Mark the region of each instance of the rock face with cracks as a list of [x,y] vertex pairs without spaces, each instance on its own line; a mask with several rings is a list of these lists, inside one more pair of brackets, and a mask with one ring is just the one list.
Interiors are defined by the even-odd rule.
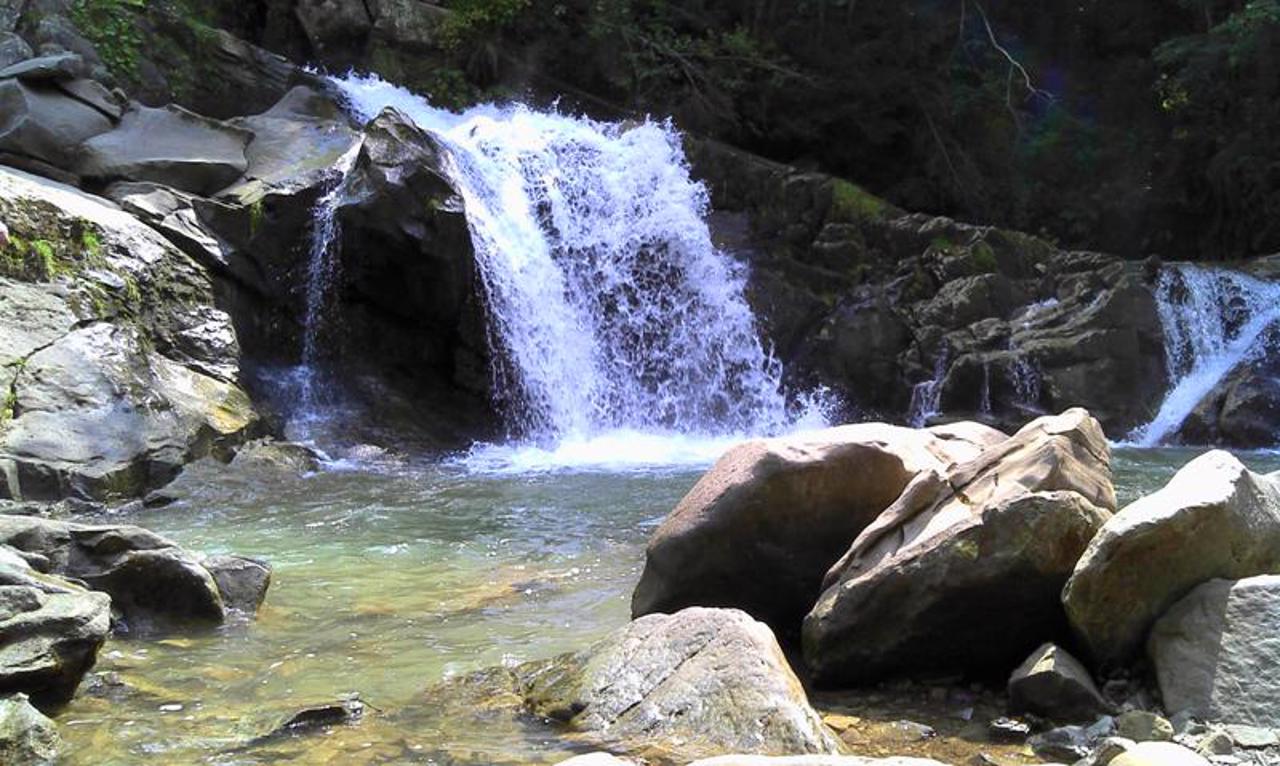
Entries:
[[827,575],[824,592],[804,621],[803,655],[816,680],[825,685],[869,683],[899,674],[1007,672],[1040,643],[1066,633],[1066,619],[1057,596],[1083,550],[1116,505],[1109,464],[1110,451],[1098,422],[1081,409],[1033,421],[1012,437],[946,472],[923,472],[860,536]]
[[881,424],[862,424],[743,444],[727,452],[664,520],[649,542],[644,570],[631,602],[634,616],[673,611],[688,606],[725,606],[743,609],[785,634],[793,633],[819,593],[823,575],[854,539],[923,471],[943,469],[976,456],[982,449],[1005,439],[1003,434],[978,424],[963,424],[931,430],[915,430]]

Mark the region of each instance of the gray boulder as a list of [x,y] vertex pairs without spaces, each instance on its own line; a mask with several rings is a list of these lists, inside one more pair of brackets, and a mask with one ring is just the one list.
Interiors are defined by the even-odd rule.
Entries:
[[737,610],[690,608],[672,615],[651,615],[639,619],[585,651],[518,667],[513,671],[529,712],[561,724],[583,740],[604,745],[616,752],[662,752],[685,761],[728,751],[770,755],[793,754],[830,754],[840,752],[837,740],[822,724],[768,627]]
[[85,143],[75,170],[82,176],[107,181],[121,180],[152,181],[197,194],[210,195],[228,186],[243,174],[248,166],[244,151],[252,138],[252,133],[225,123],[209,119],[175,106],[153,108],[136,105],[122,117],[118,127]]
[[1080,559],[1062,595],[1073,628],[1095,660],[1105,664],[1124,662],[1140,649],[1153,622],[1197,585],[1214,578],[1239,579],[1280,569],[1280,484],[1274,478],[1255,474],[1229,453],[1213,450],[1184,465],[1164,488],[1127,506],[1104,525]]
[[62,743],[53,722],[31,705],[26,695],[20,693],[0,699],[0,763],[30,766],[45,766],[57,762]]
[[31,500],[53,500],[68,496],[100,499],[135,497],[171,480],[183,463],[210,455],[228,458],[235,446],[256,434],[262,423],[239,384],[239,347],[228,315],[214,307],[214,289],[209,277],[197,264],[136,219],[96,197],[15,171],[0,170],[0,214],[11,233],[0,264],[0,317],[11,319],[0,339],[0,382],[7,393],[0,430],[0,496]]
[[1210,766],[1210,761],[1195,752],[1174,743],[1162,742],[1147,742],[1138,744],[1117,756],[1109,762],[1109,766]]
[[110,628],[110,599],[107,595],[87,590],[64,580],[39,573],[13,549],[0,546],[0,693],[25,692],[42,703],[57,704],[70,698],[84,675],[93,665]]
[[7,545],[28,558],[42,571],[85,583],[90,588],[111,595],[112,606],[122,618],[116,629],[142,633],[171,629],[189,623],[221,623],[233,608],[252,614],[261,602],[270,579],[270,569],[262,563],[236,557],[216,557],[205,561],[165,538],[138,527],[85,525],[21,516],[0,516],[0,545]]
[[1273,684],[1262,682],[1280,663],[1280,648],[1274,638],[1280,631],[1280,576],[1266,575],[1237,580],[1214,579],[1197,587],[1170,608],[1153,626],[1147,645],[1167,710],[1189,713],[1194,718],[1280,729],[1280,695]]
[[113,124],[104,114],[54,87],[24,83],[17,80],[1,80],[0,85],[0,152],[43,163],[62,170],[72,170],[78,146],[87,140],[110,130]]
[[822,595],[803,622],[804,657],[817,682],[826,685],[868,683],[901,673],[999,672],[1020,662],[1036,646],[1066,633],[1066,620],[1057,596],[1082,550],[1116,505],[1109,464],[1110,451],[1098,422],[1081,409],[1035,420],[1010,438],[944,473],[922,473],[887,510],[860,534],[844,557],[828,571]]
[[31,58],[34,54],[30,46],[19,36],[11,32],[0,30],[0,67],[6,68],[23,60]]
[[822,576],[863,529],[885,509],[918,474],[972,458],[986,446],[1003,440],[1004,434],[973,424],[938,432],[871,423],[747,443],[734,447],[710,469],[667,517],[649,541],[643,572],[632,599],[633,616],[674,611],[691,605],[739,607],[783,633],[793,633],[821,591]]
[[1066,651],[1053,644],[1044,644],[1011,674],[1008,684],[1010,712],[1015,714],[1029,713],[1056,721],[1069,722],[1090,721],[1107,712],[1109,707],[1098,691],[1087,669]]

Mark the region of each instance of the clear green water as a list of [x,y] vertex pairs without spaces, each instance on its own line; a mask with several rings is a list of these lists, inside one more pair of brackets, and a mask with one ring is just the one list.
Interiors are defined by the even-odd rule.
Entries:
[[[475,475],[449,465],[374,471],[342,469],[299,478],[272,473],[246,475],[207,467],[183,479],[183,499],[172,506],[116,518],[154,529],[197,551],[237,553],[267,558],[276,571],[267,602],[255,622],[230,625],[207,634],[156,641],[111,640],[78,698],[58,718],[73,764],[434,763],[553,763],[568,752],[544,731],[463,722],[447,712],[447,700],[425,700],[422,691],[448,677],[493,665],[542,657],[581,647],[626,622],[648,535],[700,475],[698,468],[625,474],[545,473],[522,476]],[[373,707],[364,723],[321,736],[244,750],[233,749],[306,705],[323,703],[354,691]],[[1160,487],[1194,451],[1121,449],[1113,463],[1122,504]],[[1280,470],[1280,456],[1261,454],[1245,457],[1256,471]]]

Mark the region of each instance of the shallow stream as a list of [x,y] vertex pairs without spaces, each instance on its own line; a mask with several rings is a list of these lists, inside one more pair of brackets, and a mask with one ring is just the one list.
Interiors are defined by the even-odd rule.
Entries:
[[[554,762],[570,752],[542,729],[453,719],[446,701],[425,699],[422,691],[444,679],[494,665],[544,657],[582,647],[625,623],[646,540],[658,523],[697,479],[704,466],[623,471],[540,471],[521,474],[482,472],[457,464],[381,464],[337,468],[303,477],[199,468],[181,480],[180,500],[167,507],[109,519],[141,524],[203,553],[231,552],[265,558],[274,566],[274,581],[258,619],[199,635],[147,640],[111,639],[75,701],[57,717],[74,765],[124,764],[392,763],[477,764]],[[247,749],[238,747],[303,707],[328,702],[354,691],[370,706],[365,722],[324,735]],[[1195,451],[1118,449],[1114,464],[1122,504],[1160,487]],[[1244,458],[1257,471],[1280,469],[1280,456],[1260,453]]]

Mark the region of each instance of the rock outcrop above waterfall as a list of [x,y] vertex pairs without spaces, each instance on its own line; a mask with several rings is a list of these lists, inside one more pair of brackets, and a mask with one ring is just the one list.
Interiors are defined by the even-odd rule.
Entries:
[[1094,660],[1108,666],[1128,661],[1138,652],[1154,622],[1195,587],[1213,578],[1236,579],[1280,571],[1280,486],[1275,478],[1253,473],[1231,454],[1214,450],[1183,466],[1164,488],[1132,503],[1106,522],[1081,557],[1062,594],[1073,629]]
[[100,499],[136,496],[171,479],[186,461],[211,454],[229,456],[235,446],[261,429],[260,419],[239,383],[239,349],[229,316],[215,307],[213,284],[203,269],[150,229],[105,201],[60,184],[0,168],[0,214],[9,232],[0,250],[0,313],[9,329],[0,345],[4,397],[0,415],[0,494],[14,498],[55,499],[69,495]]
[[475,700],[468,707],[492,711],[514,704],[524,713],[556,725],[569,740],[663,763],[680,763],[727,752],[773,755],[830,754],[841,752],[838,741],[813,709],[768,626],[737,610],[692,608],[669,615],[651,615],[640,618],[587,649],[548,660],[530,662],[511,669],[485,671],[448,683],[432,694]]
[[857,539],[826,576],[824,592],[805,619],[803,637],[805,661],[816,680],[826,685],[868,683],[894,676],[963,671],[979,674],[1008,671],[1043,641],[1065,636],[1067,624],[1058,594],[1093,535],[1115,508],[1108,446],[1098,422],[1081,409],[1033,421],[1009,439],[950,469],[923,473]]
[[1212,580],[1198,586],[1171,607],[1153,626],[1146,646],[1158,680],[1163,702],[1167,710],[1189,714],[1197,719],[1280,729],[1280,695],[1274,685],[1264,681],[1280,661],[1280,651],[1274,638],[1280,630],[1280,576],[1266,575],[1238,580]]
[[675,611],[688,606],[721,606],[741,608],[784,634],[793,634],[819,592],[823,576],[861,531],[886,509],[915,477],[925,471],[944,471],[951,464],[967,461],[1006,436],[977,423],[930,430],[915,430],[881,424],[862,424],[742,444],[728,451],[664,520],[648,544],[644,571],[632,599],[633,615]]
[[896,421],[938,413],[948,418],[976,417],[1012,429],[1034,415],[1079,406],[1088,408],[1114,436],[1150,420],[1165,389],[1163,336],[1146,266],[1097,253],[1064,251],[1026,234],[902,212],[846,181],[769,162],[720,144],[690,140],[687,145],[694,173],[708,184],[717,213],[711,223],[722,244],[752,264],[749,296],[794,381],[823,384],[842,394],[854,411]]

